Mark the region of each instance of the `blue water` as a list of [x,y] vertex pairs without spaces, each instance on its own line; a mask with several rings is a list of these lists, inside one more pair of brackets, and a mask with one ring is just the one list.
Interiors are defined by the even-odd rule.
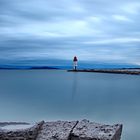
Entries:
[[140,131],[140,76],[132,75],[111,74],[93,73],[77,73],[69,72],[58,70],[0,70],[0,121],[26,121],[31,122],[43,120],[75,120],[84,119],[84,118],[101,123],[110,124],[119,123],[123,123],[124,126],[123,131],[122,140],[139,140],[140,138],[139,129]]

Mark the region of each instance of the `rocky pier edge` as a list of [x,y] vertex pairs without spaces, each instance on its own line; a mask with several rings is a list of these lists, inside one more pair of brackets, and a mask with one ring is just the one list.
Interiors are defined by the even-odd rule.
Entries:
[[[88,120],[83,120],[81,121],[62,121],[48,122],[42,121],[31,126],[27,123],[23,124],[25,125],[29,125],[29,127],[25,128],[18,128],[18,125],[21,125],[16,123],[17,127],[16,129],[6,129],[2,126],[0,126],[0,140],[120,140],[121,138],[122,129],[123,125],[122,124],[108,125],[91,122]],[[13,123],[8,123],[8,126],[11,125],[15,124]]]
[[140,69],[135,70],[131,69],[80,69],[82,70],[78,69],[80,70],[66,70],[69,72],[89,72],[104,73],[108,73],[119,74],[123,74],[136,75],[140,75]]

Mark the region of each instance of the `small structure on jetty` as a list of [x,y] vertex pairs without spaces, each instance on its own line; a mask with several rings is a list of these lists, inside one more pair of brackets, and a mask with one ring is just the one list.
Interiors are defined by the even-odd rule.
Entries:
[[[26,128],[18,128],[18,124],[15,124],[17,128],[15,129],[5,129],[4,124],[2,127],[0,124],[0,140],[120,140],[121,138],[122,128],[122,124],[108,125],[100,124],[86,120],[81,120],[83,121],[62,121],[50,122],[46,122],[42,121],[32,126],[29,124],[24,124],[22,125],[27,125]],[[13,125],[15,125],[12,123],[8,123],[8,126]]]
[[74,56],[73,61],[73,70],[75,70],[76,72],[77,68],[77,64],[78,60],[76,56]]

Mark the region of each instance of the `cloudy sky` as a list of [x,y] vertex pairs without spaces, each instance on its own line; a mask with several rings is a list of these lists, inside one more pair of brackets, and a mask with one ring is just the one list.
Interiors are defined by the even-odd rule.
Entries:
[[140,65],[140,0],[79,0],[0,0],[0,64],[9,64],[11,63],[16,64],[17,60],[19,63],[26,62],[26,63],[34,61],[35,62],[44,62],[46,65],[48,60],[71,60],[73,56],[77,55],[80,61],[87,61],[90,63],[96,62],[111,63],[122,63]]

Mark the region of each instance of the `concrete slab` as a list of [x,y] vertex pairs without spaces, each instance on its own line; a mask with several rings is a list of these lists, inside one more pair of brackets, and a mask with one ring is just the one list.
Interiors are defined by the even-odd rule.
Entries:
[[11,125],[13,125],[9,123],[9,127],[8,128],[8,124],[6,128],[5,127],[1,128],[0,129],[0,140],[35,140],[38,134],[39,129],[40,131],[41,125],[45,122],[41,121],[43,122],[40,122],[34,125],[28,125],[28,128],[27,125],[25,129],[23,126],[23,128],[16,126],[16,129],[14,126],[14,129],[11,129]]
[[111,125],[98,124],[98,123],[91,122],[87,120],[83,120],[79,122],[73,130],[71,134],[71,140],[120,140],[122,131],[122,126],[121,124]]
[[67,122],[69,121],[57,121],[55,122],[47,122],[43,124],[42,128],[39,133],[37,137],[37,140],[68,140],[71,132],[77,123],[77,121]]

